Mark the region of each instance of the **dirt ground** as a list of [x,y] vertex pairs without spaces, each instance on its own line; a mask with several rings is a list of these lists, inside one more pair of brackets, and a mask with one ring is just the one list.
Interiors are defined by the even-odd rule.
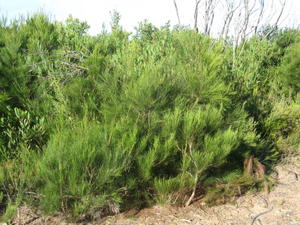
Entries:
[[210,208],[201,202],[197,202],[186,208],[181,208],[156,206],[151,208],[144,209],[138,212],[128,212],[109,217],[96,219],[94,222],[86,223],[66,223],[62,216],[44,217],[39,217],[28,208],[24,207],[19,208],[17,215],[12,221],[12,224],[21,225],[36,225],[40,224],[47,225],[95,225],[99,224],[108,225],[296,225],[300,225],[300,176],[300,165],[298,156],[297,158],[292,158],[276,167],[278,179],[278,183],[269,194],[265,193],[248,194],[237,199],[235,203],[227,204]]

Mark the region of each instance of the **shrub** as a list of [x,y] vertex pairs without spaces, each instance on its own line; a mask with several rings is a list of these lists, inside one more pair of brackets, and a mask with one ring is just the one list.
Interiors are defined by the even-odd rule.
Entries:
[[223,194],[224,200],[238,192],[243,193],[265,181],[265,165],[272,166],[286,146],[295,150],[299,147],[298,72],[298,44],[292,45],[297,39],[293,32],[291,40],[279,32],[268,39],[254,37],[235,49],[216,40],[188,29],[171,29],[169,25],[158,28],[146,21],[140,24],[134,35],[130,36],[119,24],[120,15],[114,14],[111,33],[104,32],[96,36],[88,36],[87,24],[71,17],[64,23],[51,22],[47,16],[39,14],[22,21],[16,21],[10,25],[0,27],[0,145],[1,152],[0,169],[0,181],[1,201],[8,204],[21,200],[42,209],[48,213],[63,211],[76,217],[100,211],[105,214],[156,203],[176,203],[189,205],[199,194],[206,194],[208,203],[218,202]]
[[284,87],[285,93],[289,93],[293,95],[295,95],[299,92],[300,88],[300,68],[300,59],[299,55],[300,51],[300,43],[296,43],[290,47],[287,53],[284,57],[279,76],[281,80],[288,87]]
[[41,194],[44,196],[40,201],[42,208],[48,212],[52,212],[57,210],[70,211],[74,213],[85,213],[103,207],[111,202],[118,202],[122,200],[120,197],[126,186],[126,178],[123,177],[125,171],[129,168],[131,161],[131,155],[136,142],[136,130],[132,128],[131,130],[127,129],[128,123],[125,118],[118,122],[108,124],[104,126],[92,122],[80,123],[68,129],[58,131],[52,136],[36,166],[36,181]]

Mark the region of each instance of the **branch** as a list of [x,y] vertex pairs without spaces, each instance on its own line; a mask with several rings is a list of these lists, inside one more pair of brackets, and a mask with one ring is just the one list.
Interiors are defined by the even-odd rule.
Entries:
[[198,179],[198,175],[196,174],[194,179],[195,185],[194,185],[192,193],[190,197],[186,203],[185,206],[186,207],[190,205],[195,195],[197,187]]
[[181,25],[181,23],[179,13],[178,7],[176,1],[177,0],[173,0],[174,5],[177,17],[178,21],[178,24]]
[[251,223],[251,225],[254,225],[256,219],[261,216],[270,212],[274,209],[273,208],[272,206],[270,209],[261,213],[260,213],[254,217]]
[[197,33],[198,31],[198,8],[201,1],[202,0],[195,0],[196,5],[195,3],[194,19],[194,28]]
[[283,14],[286,4],[286,0],[283,1],[285,2],[281,3],[281,9],[279,14],[274,25],[273,24],[273,29],[270,30],[265,36],[265,38],[267,38],[273,33],[275,29],[277,29],[278,24]]
[[285,2],[281,3],[281,10],[279,14],[275,23],[275,26],[277,26],[281,18],[285,8],[286,4],[286,0],[283,1]]
[[[241,9],[242,3],[242,1],[239,1],[239,2],[235,8],[234,9],[234,4],[235,0],[231,0],[231,2],[228,0],[226,1],[228,1],[227,6],[229,12],[230,8],[231,10],[228,14],[228,19],[227,24],[225,28],[224,37],[226,38],[228,35],[230,28],[232,22],[234,17],[237,10],[240,10],[238,14],[238,17],[241,18],[241,13],[242,7]],[[236,31],[240,25],[238,27],[236,24]],[[240,21],[241,21],[241,19],[237,20]],[[235,38],[238,39],[240,38]]]
[[264,5],[264,0],[260,0],[259,3],[260,1],[260,11],[255,27],[254,33],[257,34],[258,27],[263,17],[265,4]]
[[208,35],[210,34],[211,29],[214,19],[214,10],[216,5],[215,0],[206,0],[205,2],[205,6],[204,23],[204,33]]
[[[191,203],[195,195],[197,187],[198,179],[198,173],[196,172],[194,176],[194,182],[195,182],[192,193],[185,205],[185,207],[189,206]],[[188,144],[189,148],[189,152],[191,159],[194,164],[196,171],[198,167],[197,166],[197,165],[192,156],[192,142],[189,142]]]
[[239,8],[239,5],[234,8],[233,5],[233,3],[228,1],[228,0],[227,1],[227,13],[226,17],[224,21],[224,26],[223,24],[222,30],[220,36],[221,37],[227,38],[226,37],[228,36],[230,25],[232,21],[235,11]]

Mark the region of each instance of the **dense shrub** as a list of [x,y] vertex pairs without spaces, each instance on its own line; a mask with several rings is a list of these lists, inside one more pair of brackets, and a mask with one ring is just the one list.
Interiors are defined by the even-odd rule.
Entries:
[[283,63],[281,67],[280,74],[281,81],[283,81],[283,83],[288,90],[285,92],[292,94],[294,97],[299,92],[300,84],[300,55],[299,57],[300,49],[300,42],[290,46],[290,47],[287,52],[283,59]]
[[[0,42],[0,177],[1,201],[5,203],[14,202],[27,202],[49,213],[64,211],[76,216],[100,211],[104,214],[155,203],[172,203],[189,204],[197,194],[207,194],[207,201],[216,202],[221,195],[235,195],[235,189],[229,191],[221,187],[228,185],[236,188],[240,193],[265,181],[265,172],[257,169],[273,165],[287,146],[291,149],[299,149],[299,103],[298,99],[299,44],[295,44],[298,30],[280,33],[271,38],[254,37],[235,49],[211,38],[187,29],[172,29],[168,24],[159,29],[146,21],[140,24],[135,34],[129,35],[119,24],[119,14],[114,14],[111,33],[104,32],[94,37],[87,35],[88,24],[71,17],[64,24],[50,21],[46,16],[38,14],[23,21],[17,21],[7,26],[1,25]],[[252,171],[247,170],[247,163],[253,163]]]

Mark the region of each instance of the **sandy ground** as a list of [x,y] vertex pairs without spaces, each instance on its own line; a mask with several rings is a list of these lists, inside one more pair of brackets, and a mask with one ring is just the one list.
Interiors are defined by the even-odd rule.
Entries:
[[[84,223],[76,223],[76,225],[95,225],[99,224],[108,225],[296,225],[300,225],[300,168],[299,157],[295,158],[290,158],[289,161],[277,166],[276,168],[278,179],[278,183],[269,194],[265,193],[248,194],[239,198],[233,203],[209,208],[201,202],[197,202],[190,206],[185,208],[181,208],[156,206],[151,208],[144,209],[138,212],[128,212],[105,218],[100,218],[94,222]],[[12,224],[21,225],[36,225],[40,224],[47,225],[75,225],[75,223],[67,223],[61,216],[45,217],[39,217],[27,207],[20,207],[16,216],[12,221]]]

